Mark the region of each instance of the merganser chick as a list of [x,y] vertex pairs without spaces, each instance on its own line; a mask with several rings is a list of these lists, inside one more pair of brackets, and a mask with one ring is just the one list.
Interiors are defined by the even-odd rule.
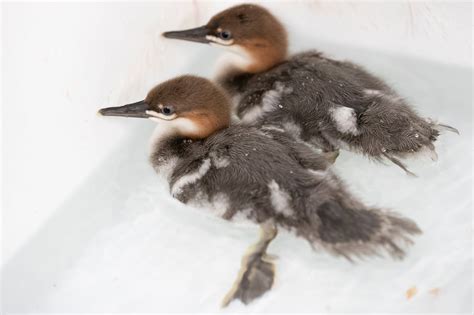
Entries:
[[164,37],[211,44],[234,53],[223,57],[224,63],[219,62],[217,80],[235,100],[236,113],[243,123],[259,125],[280,125],[296,138],[324,151],[329,152],[344,148],[360,153],[379,161],[385,157],[412,175],[399,159],[427,150],[433,160],[437,158],[433,143],[437,138],[441,129],[459,132],[454,128],[420,117],[405,100],[384,82],[361,67],[350,62],[336,61],[316,51],[305,52],[288,57],[288,45],[286,29],[266,8],[252,4],[243,4],[228,9],[216,15],[204,26],[189,30],[165,32]]
[[224,301],[224,306],[235,298],[247,303],[269,290],[273,282],[273,266],[269,257],[265,252],[269,243],[275,236],[278,228],[291,231],[309,242],[314,249],[324,249],[333,254],[348,258],[385,253],[400,260],[404,255],[404,246],[412,243],[410,236],[421,232],[415,223],[392,212],[366,206],[349,193],[340,179],[328,168],[330,164],[321,156],[304,144],[296,142],[281,129],[272,127],[260,128],[238,125],[229,125],[231,114],[230,100],[221,88],[204,78],[186,75],[161,83],[150,91],[145,100],[128,105],[101,109],[99,113],[103,115],[147,118],[157,123],[156,129],[152,138],[150,161],[157,173],[167,178],[172,196],[184,203],[199,206],[226,220],[236,222],[243,219],[262,226],[262,238],[244,259],[242,269],[236,285]]

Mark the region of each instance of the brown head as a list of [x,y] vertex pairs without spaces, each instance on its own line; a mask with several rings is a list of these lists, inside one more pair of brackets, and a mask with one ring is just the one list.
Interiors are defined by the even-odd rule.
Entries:
[[160,124],[164,132],[180,136],[184,138],[197,139],[205,138],[217,131],[228,126],[230,122],[230,104],[228,98],[222,90],[208,80],[203,78],[189,75],[185,75],[164,82],[152,89],[144,100],[134,103],[118,107],[110,107],[99,110],[100,114],[106,116],[117,116],[143,118],[147,118]]
[[211,18],[209,22],[204,26],[188,30],[167,32],[163,33],[164,37],[211,44],[219,46],[241,55],[249,61],[243,70],[253,73],[264,71],[285,59],[287,55],[288,44],[286,31],[282,24],[266,9],[260,6],[252,4],[243,4],[228,9],[219,13]]

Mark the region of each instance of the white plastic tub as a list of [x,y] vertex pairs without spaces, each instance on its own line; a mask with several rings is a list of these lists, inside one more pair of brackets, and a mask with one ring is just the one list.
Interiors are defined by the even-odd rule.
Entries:
[[[258,228],[236,226],[203,214],[172,199],[147,162],[148,138],[154,126],[150,121],[99,118],[94,114],[98,108],[136,101],[155,83],[186,71],[208,76],[217,52],[209,47],[163,40],[158,36],[161,31],[197,25],[226,4],[180,3],[130,4],[38,4],[7,5],[4,9],[4,94],[3,107],[4,173],[2,295],[3,313],[144,312],[217,312],[221,300],[235,279],[244,250],[256,239]],[[443,55],[432,54],[429,59],[417,58],[415,50],[385,52],[374,47],[365,48],[337,38],[337,29],[332,42],[317,33],[331,31],[297,24],[293,15],[306,13],[301,19],[311,20],[311,10],[322,10],[336,15],[328,4],[315,8],[310,3],[295,5],[282,3],[273,5],[282,17],[288,17],[294,51],[313,46],[337,57],[354,60],[386,79],[423,114],[459,128],[461,136],[445,132],[438,141],[439,162],[432,162],[428,157],[411,162],[408,166],[420,177],[411,179],[395,166],[376,164],[356,155],[343,152],[335,164],[338,174],[347,181],[352,191],[368,203],[393,209],[415,220],[424,232],[402,262],[376,258],[354,264],[313,250],[303,241],[281,232],[268,251],[278,256],[276,282],[271,292],[247,307],[235,301],[226,311],[239,312],[470,312],[472,305],[472,68],[464,61],[448,64],[439,61]],[[381,6],[373,9],[381,14],[392,9]],[[407,299],[407,289],[415,294]]]

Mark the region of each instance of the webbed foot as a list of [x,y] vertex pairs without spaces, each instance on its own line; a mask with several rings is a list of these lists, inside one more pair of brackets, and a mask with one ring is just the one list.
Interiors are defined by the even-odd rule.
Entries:
[[271,289],[274,282],[275,268],[272,257],[265,252],[269,244],[277,236],[277,230],[272,221],[267,221],[261,225],[261,233],[260,238],[257,243],[251,246],[248,250],[246,255],[242,258],[241,267],[238,276],[231,289],[223,300],[222,307],[228,306],[230,302],[236,299],[241,300],[244,304],[248,304],[258,298]]

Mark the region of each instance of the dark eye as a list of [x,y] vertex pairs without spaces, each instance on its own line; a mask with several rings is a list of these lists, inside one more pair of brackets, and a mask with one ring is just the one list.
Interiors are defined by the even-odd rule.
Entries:
[[218,34],[221,39],[228,40],[231,38],[231,34],[230,31],[223,31]]
[[167,116],[171,115],[175,112],[174,111],[173,107],[169,106],[164,106],[162,109],[162,113]]

